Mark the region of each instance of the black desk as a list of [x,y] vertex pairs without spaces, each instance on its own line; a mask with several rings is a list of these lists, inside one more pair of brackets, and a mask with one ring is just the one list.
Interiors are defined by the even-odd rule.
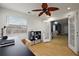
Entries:
[[21,41],[21,39],[16,39],[18,38],[14,39],[15,41],[15,45],[4,47],[0,48],[0,56],[34,56],[34,54],[25,46],[24,45]]

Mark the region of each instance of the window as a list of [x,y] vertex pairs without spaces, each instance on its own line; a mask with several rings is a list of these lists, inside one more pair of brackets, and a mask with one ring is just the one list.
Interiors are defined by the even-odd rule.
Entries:
[[27,23],[26,19],[22,18],[18,16],[9,16],[7,19],[7,26],[6,33],[8,34],[21,33],[26,33],[27,29]]

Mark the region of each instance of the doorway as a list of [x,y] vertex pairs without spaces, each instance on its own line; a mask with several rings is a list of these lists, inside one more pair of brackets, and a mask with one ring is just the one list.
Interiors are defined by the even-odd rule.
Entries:
[[62,19],[53,21],[51,21],[51,37],[52,39],[60,36],[64,36],[68,37],[68,18],[66,18]]

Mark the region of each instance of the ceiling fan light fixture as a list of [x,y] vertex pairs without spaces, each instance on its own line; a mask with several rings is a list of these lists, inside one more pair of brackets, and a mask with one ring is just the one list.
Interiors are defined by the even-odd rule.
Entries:
[[49,7],[47,3],[42,3],[42,6],[41,4],[42,9],[35,9],[31,11],[42,11],[37,15],[40,16],[44,13],[49,16],[51,16],[51,11],[55,11],[60,9],[56,7]]

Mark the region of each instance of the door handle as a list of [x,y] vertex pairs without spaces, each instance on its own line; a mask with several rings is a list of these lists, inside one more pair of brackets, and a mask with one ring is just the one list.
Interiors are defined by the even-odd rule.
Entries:
[[78,33],[77,31],[77,35],[78,37]]

